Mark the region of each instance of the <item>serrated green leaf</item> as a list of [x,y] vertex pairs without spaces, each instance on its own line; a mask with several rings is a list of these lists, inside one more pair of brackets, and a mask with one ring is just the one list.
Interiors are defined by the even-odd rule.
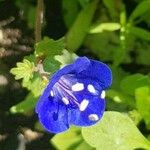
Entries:
[[66,50],[63,50],[62,53],[64,54],[60,55],[56,55],[55,54],[54,59],[61,63],[60,67],[63,67],[68,64],[72,63],[78,56],[74,53],[70,53]]
[[17,63],[17,67],[16,68],[12,68],[10,71],[14,76],[15,74],[15,79],[17,80],[22,78],[26,81],[27,81],[33,77],[33,73],[35,69],[34,63],[29,61],[30,60],[24,59],[23,62],[19,62]]
[[67,132],[66,132],[58,134],[53,137],[51,141],[54,146],[59,150],[72,150],[70,149],[73,145],[74,147],[74,148],[79,145],[82,140],[82,137],[80,133],[80,129],[75,127],[70,128]]
[[112,23],[103,23],[96,25],[95,25],[92,27],[91,28],[89,32],[92,33],[100,33],[104,31],[112,31],[119,30],[121,26],[120,25],[119,23],[115,23],[111,22]]
[[146,124],[148,129],[150,129],[150,84],[148,88],[148,86],[141,87],[135,90],[136,105],[139,112],[145,121]]
[[148,76],[137,73],[138,74],[131,75],[124,78],[121,82],[120,86],[123,91],[128,94],[134,96],[135,94],[135,89],[140,87],[145,86],[150,84],[150,78]]
[[19,103],[14,106],[11,107],[10,110],[11,113],[26,113],[34,108],[37,101],[38,97],[34,97],[32,93],[29,93],[23,101]]
[[47,37],[44,38],[44,39],[35,45],[35,49],[36,55],[40,56],[44,55],[45,56],[53,56],[59,54],[64,48],[64,39],[62,38],[58,40],[56,40],[56,41]]
[[132,21],[138,17],[143,16],[141,15],[145,15],[143,14],[150,10],[150,1],[148,0],[144,0],[140,3],[139,4],[134,10],[130,16],[129,19],[129,21]]
[[117,112],[109,111],[111,112],[105,112],[105,113],[101,121],[100,121],[95,125],[90,127],[82,128],[82,133],[83,137],[87,143],[94,147],[98,150],[132,150],[137,148],[141,148],[150,149],[150,142],[142,135],[133,122],[128,116]]
[[70,29],[66,36],[66,45],[67,49],[71,50],[75,51],[74,50],[78,49],[81,45],[84,39],[87,34],[91,24],[94,13],[96,9],[97,4],[97,0],[94,0],[94,1],[90,3],[84,8],[83,9],[79,14],[73,25]]
[[150,32],[144,29],[138,27],[132,26],[133,27],[129,27],[131,28],[129,29],[131,34],[132,34],[138,38],[148,41],[150,41]]

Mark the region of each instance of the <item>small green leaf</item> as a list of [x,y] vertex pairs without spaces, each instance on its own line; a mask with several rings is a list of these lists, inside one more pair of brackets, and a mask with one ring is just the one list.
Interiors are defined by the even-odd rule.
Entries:
[[56,41],[47,37],[44,38],[44,39],[35,45],[35,47],[36,55],[40,56],[44,55],[45,56],[53,56],[59,54],[64,48],[64,39],[62,38],[58,40],[56,40]]
[[105,31],[112,31],[119,30],[121,26],[120,25],[119,23],[100,23],[102,24],[94,25],[92,28],[91,26],[90,33],[99,33]]
[[150,32],[144,29],[137,27],[133,26],[129,28],[131,34],[132,34],[138,38],[148,41],[150,41]]
[[37,101],[38,97],[34,97],[32,93],[29,93],[23,101],[19,103],[14,106],[11,107],[10,110],[11,113],[26,113],[34,108]]
[[22,85],[24,87],[25,87],[32,92],[32,94],[36,97],[40,96],[46,86],[48,82],[46,78],[42,78],[36,73],[35,73],[32,79],[28,81],[23,80]]
[[143,16],[141,15],[145,15],[143,14],[150,10],[150,1],[148,0],[144,0],[140,3],[139,4],[134,10],[130,16],[129,19],[129,21],[132,21],[138,17]]
[[[45,58],[43,62],[44,69],[46,72],[50,72],[51,74],[58,70],[60,67],[60,63],[54,59],[54,57],[49,56]],[[56,56],[57,56],[57,55],[56,54]]]
[[137,73],[138,74],[131,75],[124,78],[121,82],[120,86],[123,91],[128,94],[134,96],[135,94],[135,89],[140,87],[145,86],[149,84],[150,84],[150,78],[148,76]]
[[97,0],[94,0],[94,1],[90,3],[84,8],[83,9],[79,14],[73,25],[69,31],[66,36],[66,43],[67,49],[71,50],[75,50],[79,48],[88,32],[89,29],[91,24],[94,13],[96,9],[97,4]]
[[33,73],[35,69],[34,63],[29,61],[30,60],[24,59],[23,62],[19,62],[17,63],[17,67],[16,68],[12,68],[10,71],[14,76],[15,74],[15,79],[17,80],[22,78],[26,81],[27,81],[33,77]]
[[79,145],[82,140],[82,137],[80,133],[80,129],[75,127],[73,127],[71,128],[66,132],[58,134],[53,137],[51,141],[54,146],[59,150],[71,150],[72,145],[74,148]]
[[149,130],[150,128],[150,84],[149,87],[147,86],[148,87],[144,86],[146,87],[141,87],[137,89],[136,89],[135,93],[136,101],[136,105],[139,112],[144,119],[146,124]]
[[83,137],[87,143],[94,147],[98,150],[132,150],[137,148],[141,148],[150,149],[150,142],[143,136],[130,118],[126,115],[122,114],[118,112],[112,112],[106,112],[105,113],[101,121],[100,121],[95,125],[90,127],[82,128],[82,133]]
[[66,50],[63,50],[62,53],[64,54],[60,55],[56,55],[54,56],[55,60],[56,60],[61,63],[61,67],[63,67],[68,64],[72,63],[78,56],[74,53],[70,53]]

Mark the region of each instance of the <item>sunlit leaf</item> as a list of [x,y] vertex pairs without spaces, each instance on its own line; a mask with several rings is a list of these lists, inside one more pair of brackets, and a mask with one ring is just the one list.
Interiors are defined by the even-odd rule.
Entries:
[[115,23],[111,22],[113,23],[103,23],[96,25],[92,27],[91,28],[89,32],[92,33],[99,33],[105,31],[112,31],[119,30],[121,26],[120,25],[119,23]]
[[56,55],[54,56],[55,60],[56,60],[61,63],[61,67],[63,67],[68,64],[72,63],[78,56],[74,53],[70,53],[66,50],[63,50],[62,53],[64,54],[60,55]]
[[118,112],[112,112],[106,112],[105,113],[101,121],[100,121],[95,125],[90,127],[82,128],[82,133],[83,137],[87,143],[94,147],[98,150],[132,150],[137,148],[141,148],[150,149],[150,142],[143,136],[130,118],[126,115],[122,114]]
[[14,76],[15,74],[15,78],[16,80],[21,79],[23,78],[26,82],[27,81],[33,77],[33,73],[35,70],[35,68],[34,63],[29,61],[30,60],[24,59],[23,62],[19,62],[17,63],[17,67],[16,68],[12,68],[10,71]]
[[52,139],[51,141],[54,146],[59,150],[71,150],[72,146],[74,147],[74,148],[78,146],[82,140],[82,137],[80,133],[80,129],[75,127],[73,127],[69,129],[69,131],[55,135]]
[[146,88],[146,86],[138,88],[139,89],[136,89],[135,93],[136,101],[136,105],[139,112],[144,119],[148,128],[150,129],[150,83],[148,88],[148,85]]

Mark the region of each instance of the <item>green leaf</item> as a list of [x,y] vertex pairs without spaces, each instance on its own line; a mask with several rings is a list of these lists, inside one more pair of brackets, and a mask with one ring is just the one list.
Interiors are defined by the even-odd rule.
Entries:
[[133,26],[129,28],[131,34],[132,34],[138,38],[148,41],[150,41],[150,32],[144,29],[137,27]]
[[95,24],[92,28],[91,26],[90,33],[99,33],[105,31],[112,31],[119,30],[121,26],[120,25],[119,23],[115,23],[111,22],[113,23],[103,23],[96,25]]
[[61,63],[61,67],[63,67],[68,64],[72,63],[78,56],[74,53],[70,53],[66,50],[63,50],[62,53],[64,54],[60,55],[56,55],[54,56],[55,60],[56,60]]
[[[119,103],[124,103],[124,107],[125,105],[125,104],[129,106],[131,107],[129,108],[134,108],[135,106],[134,99],[135,98],[131,96],[125,93],[124,93],[121,91],[113,89],[109,89],[111,90],[108,90],[106,95],[107,97],[112,99],[114,102]],[[108,109],[110,110],[111,109],[112,111],[112,108]],[[126,109],[127,111],[127,108]]]
[[36,97],[40,96],[46,86],[48,82],[46,78],[42,78],[38,75],[40,74],[35,73],[32,79],[28,81],[23,80],[22,86],[25,87],[32,92],[32,94]]
[[89,0],[78,0],[81,6],[82,8],[83,6],[83,8],[87,6],[87,4],[91,1]]
[[63,13],[64,11],[63,15],[64,21],[66,25],[68,28],[72,25],[76,18],[78,14],[79,10],[79,6],[77,5],[79,5],[77,0],[65,0],[61,1],[64,3],[62,3],[63,7]]
[[38,97],[34,97],[32,93],[29,93],[23,101],[19,103],[14,106],[11,107],[10,110],[11,113],[26,113],[34,108],[37,101]]
[[145,15],[143,14],[150,10],[150,1],[148,0],[143,0],[134,10],[130,16],[129,19],[130,22],[137,18],[138,17],[143,16],[141,15]]
[[[51,74],[58,70],[60,67],[60,63],[53,58],[55,57],[49,56],[45,58],[43,62],[44,69],[46,72],[50,72]],[[57,56],[57,55],[56,54],[56,56]]]
[[66,36],[66,43],[67,49],[71,50],[75,50],[79,48],[88,32],[89,29],[91,24],[92,20],[97,4],[97,0],[96,1],[94,0],[94,1],[90,3],[84,8],[83,9],[79,14],[73,25],[69,31]]
[[103,0],[104,5],[105,5],[109,12],[112,17],[115,17],[117,13],[115,5],[115,1],[113,0]]
[[148,76],[137,73],[138,74],[131,75],[124,78],[121,82],[120,86],[123,91],[128,94],[134,96],[135,94],[135,89],[140,87],[145,86],[149,84],[150,84],[150,78]]
[[64,39],[62,38],[58,40],[56,40],[56,41],[47,37],[44,38],[44,39],[35,45],[35,49],[37,57],[38,56],[43,56],[41,55],[48,56],[53,56],[59,54],[64,48]]
[[72,147],[74,147],[74,148],[79,145],[82,140],[82,137],[80,133],[80,129],[75,127],[70,128],[67,132],[66,132],[58,134],[53,137],[51,141],[54,146],[59,150],[71,150]]
[[139,48],[137,48],[137,55],[136,60],[137,64],[141,64],[149,66],[150,64],[150,58],[149,60],[150,52],[150,46],[148,42],[146,43],[145,43],[139,46]]
[[15,74],[15,79],[17,80],[22,78],[26,81],[27,81],[33,77],[33,73],[35,70],[35,68],[34,63],[29,61],[30,60],[24,59],[23,62],[19,62],[17,63],[17,67],[16,68],[12,68],[10,71],[14,76]]
[[82,128],[82,133],[83,137],[87,143],[94,147],[98,150],[132,150],[137,148],[141,148],[150,149],[150,142],[142,135],[133,122],[127,115],[122,114],[118,112],[112,112],[106,112],[105,113],[101,121],[100,121],[95,125],[90,127]]
[[139,112],[144,119],[146,124],[149,130],[150,128],[150,84],[148,88],[148,86],[137,88],[139,89],[136,89],[135,93],[136,101],[136,105]]

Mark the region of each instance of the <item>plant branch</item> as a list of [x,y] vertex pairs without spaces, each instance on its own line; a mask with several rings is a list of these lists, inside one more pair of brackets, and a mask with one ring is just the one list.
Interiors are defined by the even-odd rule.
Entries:
[[38,0],[37,3],[36,19],[35,26],[35,41],[36,43],[40,41],[42,36],[42,26],[43,22],[44,10],[44,4],[43,0]]

